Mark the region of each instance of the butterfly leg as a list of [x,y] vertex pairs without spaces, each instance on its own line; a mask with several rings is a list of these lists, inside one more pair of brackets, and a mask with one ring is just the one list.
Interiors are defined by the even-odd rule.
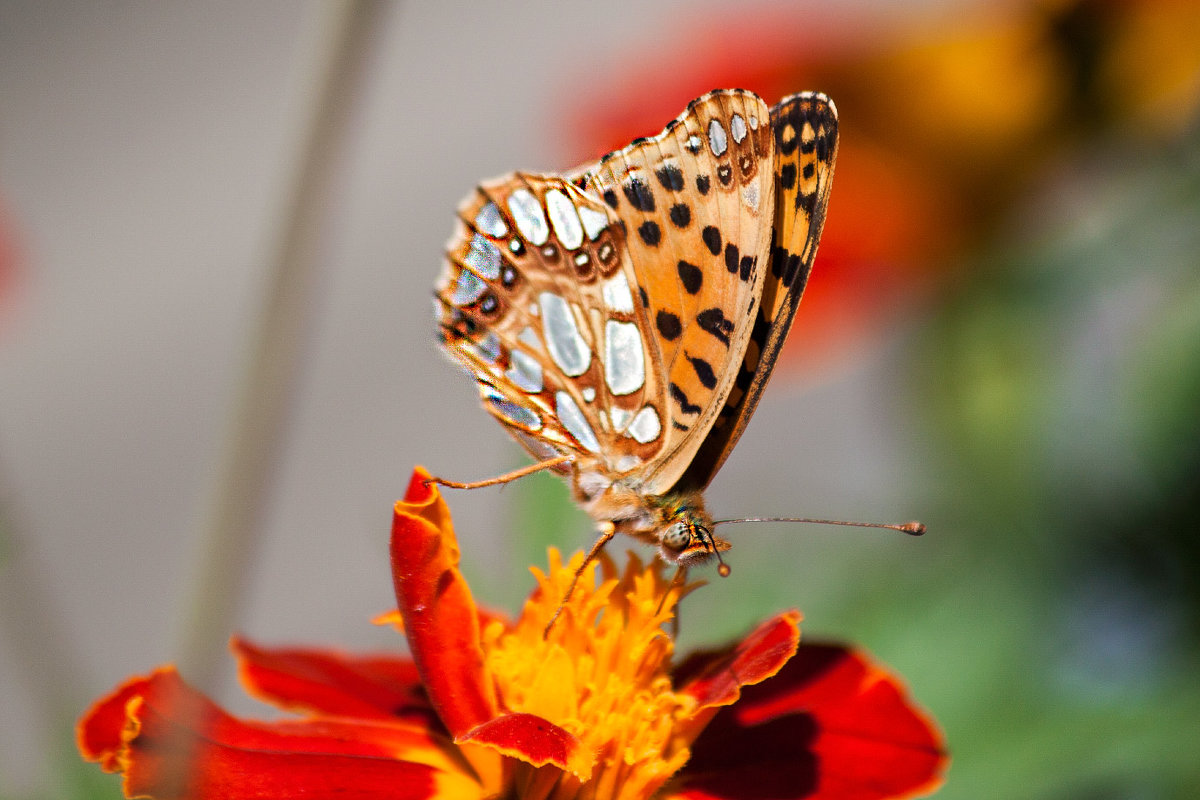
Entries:
[[543,639],[547,636],[560,615],[567,602],[571,596],[585,568],[596,558],[603,547],[616,535],[616,525],[610,521],[600,523],[600,535],[576,571],[567,589],[559,606],[543,631]]
[[437,477],[431,477],[425,480],[426,486],[436,484],[457,489],[474,489],[494,485],[507,483],[536,472],[556,467],[574,460],[574,455],[563,455],[540,462],[491,478],[473,482],[459,482]]
[[[686,584],[687,574],[687,567],[681,564],[677,568],[671,582],[665,590],[658,607],[656,611],[656,615],[661,612],[668,598],[677,586],[681,589]],[[672,615],[672,638],[678,639],[679,629],[679,619],[678,600],[675,609]]]

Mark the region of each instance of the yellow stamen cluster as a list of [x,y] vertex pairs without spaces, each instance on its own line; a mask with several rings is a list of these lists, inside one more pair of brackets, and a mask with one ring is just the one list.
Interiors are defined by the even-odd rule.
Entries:
[[[619,577],[610,560],[602,558],[603,581],[595,586],[596,563],[588,566],[565,605],[562,599],[584,555],[579,553],[565,566],[557,550],[551,550],[548,575],[535,570],[539,585],[513,629],[494,622],[483,634],[490,673],[495,677],[502,704],[508,711],[536,714],[573,734],[596,757],[592,773],[584,783],[566,776],[549,794],[556,799],[637,800],[648,797],[689,759],[688,742],[680,734],[695,702],[673,691],[668,670],[674,644],[662,627],[673,619],[675,605],[684,589],[664,579],[657,565],[646,568],[634,556]],[[562,612],[548,633],[544,629],[562,603]]]

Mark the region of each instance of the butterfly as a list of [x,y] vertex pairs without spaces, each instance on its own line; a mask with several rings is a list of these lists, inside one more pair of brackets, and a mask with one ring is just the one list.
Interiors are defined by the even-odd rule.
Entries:
[[491,484],[549,467],[567,479],[577,502],[597,521],[601,534],[587,560],[618,532],[654,544],[665,561],[687,568],[728,550],[731,544],[715,535],[702,493],[732,451],[756,408],[795,315],[815,256],[827,209],[838,143],[838,119],[833,101],[816,91],[791,95],[772,107],[750,91],[729,88],[700,96],[659,133],[563,174],[514,173],[482,184],[458,206],[459,223],[447,248],[445,269],[436,286],[435,312],[440,343],[476,381],[483,405],[539,463],[494,480],[459,486]]

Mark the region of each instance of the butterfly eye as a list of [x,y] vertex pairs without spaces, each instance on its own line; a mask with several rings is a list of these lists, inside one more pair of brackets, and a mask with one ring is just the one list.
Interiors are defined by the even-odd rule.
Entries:
[[665,529],[660,536],[660,541],[663,546],[674,551],[684,551],[689,545],[693,537],[690,526],[683,522],[676,522]]

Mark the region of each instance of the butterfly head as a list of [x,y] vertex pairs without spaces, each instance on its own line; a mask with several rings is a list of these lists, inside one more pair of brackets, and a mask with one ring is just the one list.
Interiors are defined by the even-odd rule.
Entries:
[[720,558],[720,553],[731,548],[729,542],[712,535],[712,519],[699,502],[680,502],[664,508],[663,521],[655,533],[661,557],[669,563],[685,567],[701,564],[714,557],[721,561],[719,571],[722,576],[729,574],[729,569]]

